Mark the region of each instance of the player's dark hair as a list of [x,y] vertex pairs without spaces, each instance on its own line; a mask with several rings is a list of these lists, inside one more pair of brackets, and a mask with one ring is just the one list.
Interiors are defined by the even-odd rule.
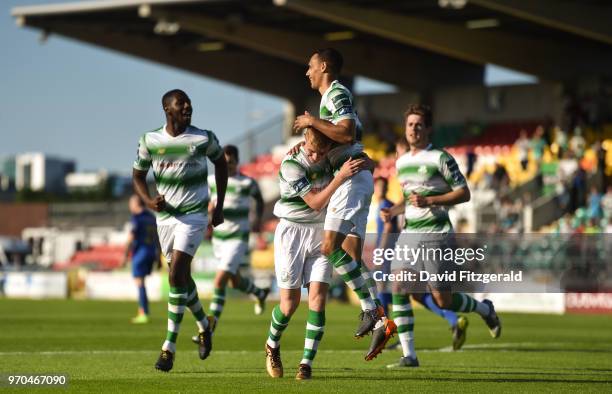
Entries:
[[333,74],[338,75],[340,74],[342,69],[343,63],[343,58],[340,52],[333,48],[326,48],[324,49],[319,49],[315,52],[323,62],[325,62]]
[[225,155],[232,156],[237,160],[235,161],[239,162],[239,152],[238,148],[234,145],[228,145],[225,145],[223,149]]
[[433,117],[431,109],[429,106],[421,104],[412,104],[407,109],[404,114],[404,120],[410,115],[418,115],[424,118],[425,127],[427,128],[431,127],[433,122]]
[[162,107],[164,108],[168,105],[169,105],[170,100],[175,97],[181,95],[183,95],[187,97],[187,94],[183,91],[179,89],[174,89],[165,93],[162,97]]

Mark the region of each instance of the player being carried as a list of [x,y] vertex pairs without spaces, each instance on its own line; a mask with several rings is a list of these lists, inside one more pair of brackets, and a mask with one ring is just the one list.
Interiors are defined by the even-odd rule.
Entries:
[[[167,124],[142,136],[139,142],[138,155],[133,167],[134,189],[148,207],[157,212],[157,222],[160,245],[169,265],[169,280],[168,319],[167,332],[160,356],[154,367],[167,372],[173,367],[177,338],[185,307],[189,308],[195,317],[199,333],[199,356],[202,360],[207,358],[212,348],[212,333],[214,318],[207,318],[199,300],[196,286],[191,274],[190,266],[194,254],[201,243],[208,223],[207,212],[209,197],[207,182],[207,157],[214,163],[218,202],[212,214],[212,225],[217,226],[223,222],[223,204],[227,183],[227,165],[222,150],[214,133],[191,126],[192,109],[191,102],[186,93],[180,90],[172,90],[163,95],[162,102]],[[145,176],[152,166],[158,193],[157,197],[150,197]]]
[[[397,176],[403,191],[403,199],[392,207],[381,209],[381,216],[385,222],[404,212],[405,224],[399,242],[408,242],[414,247],[422,247],[440,249],[453,246],[454,241],[453,228],[448,215],[448,207],[469,201],[470,193],[465,179],[453,157],[443,150],[434,148],[429,141],[432,130],[432,114],[429,107],[421,105],[411,105],[405,113],[405,131],[410,150],[397,159],[396,166]],[[452,283],[441,281],[431,281],[428,285],[436,304],[441,308],[457,312],[476,312],[483,318],[494,338],[500,337],[501,324],[491,301],[487,300],[480,302],[466,294],[452,291]],[[395,281],[393,285],[393,318],[397,325],[403,354],[398,363],[388,367],[414,367],[419,365],[414,346],[414,319],[409,294],[415,292],[414,288],[409,289],[406,282]],[[437,273],[452,272],[456,267],[455,262],[433,261],[424,258],[417,261],[400,261],[395,259],[391,268],[394,273],[412,270],[425,270],[429,273]]]
[[[370,204],[374,189],[372,173],[366,170],[362,170],[343,182],[331,197],[325,219],[322,252],[347,284],[359,297],[361,305],[360,324],[354,335],[359,339],[372,331],[372,341],[364,359],[371,360],[381,352],[389,339],[396,331],[396,325],[385,316],[384,310],[376,298],[377,290],[375,282],[362,261],[362,250]],[[304,128],[311,127],[315,128],[332,140],[334,144],[327,157],[334,171],[338,171],[344,162],[364,156],[361,140],[361,124],[354,109],[352,93],[338,81],[343,61],[341,54],[335,49],[328,48],[316,51],[310,58],[306,75],[310,81],[312,89],[317,90],[321,95],[319,118],[306,113],[297,117],[294,123],[294,130],[298,131]]]
[[325,157],[333,142],[316,130],[308,128],[305,133],[305,144],[294,154],[288,154],[282,161],[279,172],[279,180],[281,197],[274,207],[274,214],[281,220],[276,228],[274,239],[275,271],[280,294],[280,304],[273,308],[270,329],[265,347],[267,372],[271,377],[278,378],[284,374],[280,351],[280,341],[282,333],[287,327],[291,317],[299,305],[302,287],[308,288],[308,314],[303,357],[299,365],[296,380],[311,379],[312,371],[311,367],[324,331],[325,321],[325,305],[332,269],[327,259],[321,252],[323,222],[325,218],[325,208],[332,195],[344,181],[361,169],[365,160],[347,160],[334,178]]
[[[218,320],[222,313],[225,302],[226,287],[229,281],[231,287],[256,297],[255,312],[258,316],[263,312],[269,289],[263,289],[256,287],[250,279],[242,276],[239,272],[240,267],[245,264],[248,253],[248,242],[250,227],[256,232],[260,231],[261,219],[263,215],[264,203],[260,190],[255,180],[238,172],[239,154],[238,148],[233,145],[226,145],[223,149],[225,159],[228,166],[228,183],[223,207],[224,222],[212,231],[212,240],[213,252],[218,261],[217,271],[214,281],[214,292],[209,309],[211,314]],[[216,204],[216,184],[215,177],[211,175],[207,178],[211,196],[211,202],[209,206],[209,211],[213,210]],[[253,224],[249,225],[249,215],[251,200],[255,201],[255,212]],[[192,338],[193,342],[198,343],[199,339],[197,335]]]

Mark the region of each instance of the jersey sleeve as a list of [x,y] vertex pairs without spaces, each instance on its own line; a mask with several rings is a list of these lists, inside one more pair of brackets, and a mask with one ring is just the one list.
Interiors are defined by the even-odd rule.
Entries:
[[455,160],[451,155],[444,151],[440,156],[439,170],[445,180],[450,187],[454,190],[456,190],[463,187],[467,187],[467,182],[464,176],[461,172]]
[[328,95],[326,105],[327,109],[331,112],[332,116],[332,122],[335,123],[339,122],[341,120],[348,119],[357,120],[354,111],[352,99],[348,92],[342,89],[332,89]]
[[152,161],[151,159],[151,155],[149,151],[146,146],[146,135],[144,135],[140,138],[137,152],[137,156],[133,164],[133,168],[137,170],[144,171],[148,171],[151,166]]
[[285,160],[281,165],[280,172],[282,177],[288,184],[293,192],[298,196],[303,197],[311,191],[312,185],[308,178],[306,169],[298,162],[294,160]]
[[223,153],[223,151],[215,134],[211,131],[207,131],[209,139],[209,141],[207,145],[204,153],[211,161],[215,161],[219,159]]

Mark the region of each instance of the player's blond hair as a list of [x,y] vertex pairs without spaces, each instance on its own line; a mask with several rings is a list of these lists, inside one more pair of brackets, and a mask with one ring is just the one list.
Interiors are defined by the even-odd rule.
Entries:
[[334,142],[325,135],[316,129],[311,127],[307,127],[304,132],[304,137],[309,139],[310,142],[315,149],[321,151],[329,149]]

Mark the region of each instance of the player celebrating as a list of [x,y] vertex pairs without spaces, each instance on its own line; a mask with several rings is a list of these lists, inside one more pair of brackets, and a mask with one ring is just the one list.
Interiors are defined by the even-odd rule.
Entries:
[[132,252],[132,273],[135,284],[138,290],[138,296],[139,304],[138,315],[130,321],[135,324],[145,324],[149,322],[149,305],[145,285],[145,277],[150,274],[155,261],[159,261],[159,251],[155,218],[145,207],[143,200],[137,195],[132,195],[129,200],[129,209],[132,214],[130,221],[130,229],[126,251],[122,265],[125,266],[127,263],[128,254]]
[[[324,227],[325,231],[322,250],[336,270],[347,284],[360,298],[362,311],[360,324],[354,336],[360,338],[372,331],[372,341],[365,358],[371,360],[382,351],[385,345],[396,329],[394,322],[386,319],[383,308],[376,298],[377,290],[375,282],[362,261],[361,257],[369,208],[374,190],[372,173],[366,170],[362,170],[343,183],[334,193],[330,200]],[[343,61],[341,54],[335,49],[328,48],[316,51],[310,58],[306,75],[310,81],[311,87],[319,92],[322,96],[320,104],[319,119],[307,113],[297,117],[294,123],[295,130],[312,127],[320,131],[335,142],[327,157],[332,167],[336,172],[347,159],[363,157],[363,145],[359,142],[361,138],[361,125],[354,110],[352,93],[338,81]]]
[[281,197],[274,207],[274,214],[281,219],[275,230],[274,244],[276,276],[280,290],[280,305],[274,306],[268,339],[265,347],[266,353],[266,365],[269,376],[276,378],[284,376],[280,350],[280,339],[300,301],[301,286],[308,287],[308,314],[304,352],[296,376],[297,380],[310,379],[312,374],[311,366],[323,334],[325,322],[325,305],[331,272],[331,266],[321,252],[322,232],[326,206],[332,194],[345,180],[361,169],[365,160],[347,160],[332,180],[331,170],[324,158],[333,142],[315,129],[307,129],[305,133],[305,144],[297,154],[289,154],[283,160],[280,167],[279,178]]
[[[452,245],[453,228],[448,216],[448,207],[469,201],[470,193],[465,179],[453,157],[446,152],[432,147],[430,140],[432,129],[432,114],[429,107],[421,105],[411,105],[405,113],[406,138],[410,147],[409,151],[397,159],[396,166],[398,179],[402,187],[404,199],[393,207],[380,210],[384,222],[403,212],[405,216],[405,225],[401,235],[410,234],[411,243],[425,245],[429,248],[442,248]],[[481,315],[494,338],[500,337],[501,324],[491,301],[487,300],[480,302],[463,293],[453,293],[449,283],[441,282],[429,282],[432,296],[439,307],[457,312],[475,312]],[[410,291],[403,286],[404,282],[395,282],[393,292],[393,317],[398,326],[398,331],[403,353],[398,363],[391,366],[414,367],[419,365],[414,348],[414,318],[408,294]],[[453,263],[433,262],[419,260],[420,268],[436,273],[454,270]],[[415,262],[395,260],[392,265],[392,271],[399,272],[410,269]]]
[[[227,183],[227,165],[222,150],[214,133],[191,126],[192,109],[191,102],[186,93],[180,90],[172,90],[163,95],[162,102],[167,122],[164,126],[141,137],[133,171],[134,189],[147,206],[157,212],[158,233],[162,251],[169,263],[169,278],[170,288],[168,304],[168,326],[166,338],[159,358],[155,365],[158,370],[168,371],[172,368],[176,349],[176,342],[185,307],[189,308],[195,317],[199,332],[199,357],[206,360],[212,348],[212,325],[214,321],[207,318],[198,298],[197,289],[190,272],[192,258],[203,239],[207,224],[207,211],[209,196],[207,182],[207,157],[214,163],[217,189],[217,203],[212,214],[212,225],[217,226],[223,222],[223,204]],[[150,197],[145,176],[152,166],[158,193],[157,197]]]

